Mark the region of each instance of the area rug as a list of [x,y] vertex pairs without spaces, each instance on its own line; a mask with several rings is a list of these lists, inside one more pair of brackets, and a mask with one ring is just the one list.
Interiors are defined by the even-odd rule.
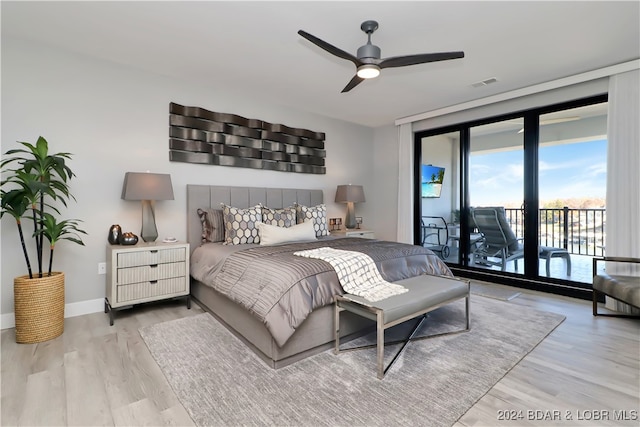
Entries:
[[[390,425],[451,426],[513,367],[564,320],[563,316],[472,295],[471,312],[472,327],[470,331],[411,342],[382,380],[377,379],[375,371],[375,349],[357,350],[336,355],[330,350],[277,370],[270,368],[208,313],[201,314],[140,328],[140,333],[177,396],[196,424],[202,426],[268,425],[286,426],[377,426]],[[463,325],[464,314],[463,300],[431,312],[420,333],[431,334],[457,330]],[[388,359],[393,355],[388,346],[386,353]]]
[[505,301],[509,301],[521,295],[522,292],[514,291],[506,287],[495,287],[501,285],[491,286],[471,281],[471,293],[482,296],[486,297],[500,300]]

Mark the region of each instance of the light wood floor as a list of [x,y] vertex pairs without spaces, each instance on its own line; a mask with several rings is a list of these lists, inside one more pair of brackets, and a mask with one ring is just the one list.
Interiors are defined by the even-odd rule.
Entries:
[[[56,339],[42,344],[16,345],[14,329],[4,330],[1,335],[1,422],[2,426],[31,425],[194,425],[173,393],[137,331],[141,326],[202,313],[195,303],[189,311],[181,300],[118,312],[114,327],[109,326],[107,314],[99,313],[66,319],[64,335]],[[579,425],[584,426],[637,425],[640,405],[640,320],[592,318],[590,302],[518,289],[522,294],[508,303],[564,314],[568,318],[498,383],[461,418],[455,426],[518,426]],[[636,420],[614,421],[616,415]]]
[[[533,291],[521,290],[522,294],[508,303],[516,304],[565,315],[566,320],[522,360],[460,419],[456,426],[583,426],[616,426],[620,425],[639,426],[640,420],[640,319],[592,317],[591,302]],[[511,420],[499,420],[508,410],[507,417],[512,416]],[[613,420],[616,416],[625,418],[629,420]]]

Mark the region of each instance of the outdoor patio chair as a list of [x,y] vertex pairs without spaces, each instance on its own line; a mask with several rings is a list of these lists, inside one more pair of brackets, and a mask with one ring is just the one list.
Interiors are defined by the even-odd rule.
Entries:
[[[473,220],[478,230],[483,236],[483,243],[472,252],[471,265],[477,264],[491,266],[500,266],[502,271],[505,271],[507,262],[514,261],[516,271],[517,269],[517,260],[524,257],[524,249],[520,239],[517,238],[507,222],[504,209],[503,207],[478,207],[471,210]],[[497,259],[497,261],[491,260],[490,258]]]
[[[522,238],[517,238],[507,221],[504,207],[480,207],[472,209],[472,216],[478,230],[483,234],[485,243],[474,252],[474,258],[481,257],[480,261],[474,260],[479,264],[501,266],[502,271],[505,271],[507,261],[514,261],[517,271],[517,260],[524,257]],[[539,258],[546,260],[546,275],[550,277],[550,262],[552,258],[563,258],[566,262],[567,277],[571,275],[571,258],[567,249],[547,246],[539,246]],[[498,258],[500,261],[491,261],[486,259],[487,257]]]

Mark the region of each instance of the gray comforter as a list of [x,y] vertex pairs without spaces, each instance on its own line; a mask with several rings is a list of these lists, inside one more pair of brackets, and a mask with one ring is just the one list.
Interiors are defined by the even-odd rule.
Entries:
[[273,336],[278,345],[282,346],[303,322],[312,310],[332,303],[334,295],[343,293],[336,274],[330,264],[321,260],[294,256],[293,252],[321,247],[327,247],[362,252],[372,257],[384,279],[391,282],[423,274],[453,276],[444,262],[428,249],[417,246],[393,242],[353,238],[287,244],[274,246],[254,246],[241,250],[227,246],[219,249],[225,252],[219,259],[207,258],[205,245],[195,250],[192,256],[191,276],[209,286],[246,308],[264,323]]

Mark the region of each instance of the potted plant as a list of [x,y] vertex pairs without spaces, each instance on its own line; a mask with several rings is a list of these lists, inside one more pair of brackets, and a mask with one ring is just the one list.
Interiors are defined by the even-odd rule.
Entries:
[[455,209],[453,210],[452,211],[452,220],[453,224],[460,224],[460,211],[459,209]]
[[[67,240],[84,246],[79,234],[87,234],[78,227],[79,219],[58,220],[60,205],[66,206],[70,199],[75,199],[69,190],[68,183],[74,174],[65,161],[72,159],[69,153],[49,154],[48,143],[43,137],[39,137],[35,145],[25,142],[18,142],[24,147],[7,151],[0,164],[2,174],[0,218],[7,214],[15,219],[28,274],[14,278],[14,297],[16,332],[16,342],[21,343],[35,343],[52,339],[62,334],[64,327],[64,273],[52,271],[54,253],[57,242]],[[35,258],[38,270],[32,267],[22,219],[33,227],[31,237],[35,245]],[[48,241],[48,267],[45,271],[43,260],[45,241]]]

